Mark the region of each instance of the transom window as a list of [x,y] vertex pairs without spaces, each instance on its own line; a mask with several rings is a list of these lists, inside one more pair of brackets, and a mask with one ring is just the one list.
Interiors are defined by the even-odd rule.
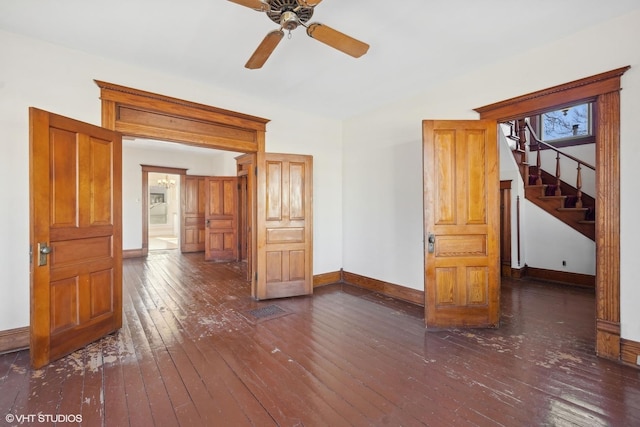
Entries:
[[578,105],[569,106],[543,113],[538,116],[539,130],[539,134],[542,140],[555,146],[567,146],[576,145],[594,142],[592,120],[592,103],[583,103]]

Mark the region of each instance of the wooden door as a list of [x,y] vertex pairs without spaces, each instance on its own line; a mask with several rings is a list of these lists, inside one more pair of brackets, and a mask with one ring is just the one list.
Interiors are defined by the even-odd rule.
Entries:
[[237,188],[238,182],[237,177],[206,177],[205,182],[205,259],[211,261],[234,261],[238,259],[238,192]]
[[499,323],[500,272],[499,233],[499,176],[498,151],[495,121],[423,121],[425,267],[425,325],[430,328],[455,327],[497,327]]
[[246,259],[247,280],[252,283],[252,294],[255,298],[256,293],[255,270],[256,272],[255,257],[255,244],[253,231],[256,227],[255,221],[256,217],[256,186],[255,182],[257,169],[256,164],[256,154],[245,154],[236,158],[238,179],[241,184],[241,189],[239,195],[239,207],[240,215],[238,236],[239,235],[241,251],[240,256],[242,260]]
[[185,175],[181,181],[182,216],[181,227],[181,252],[185,253],[192,252],[200,252],[205,250],[205,210],[206,200],[205,193],[206,189],[204,176],[193,176]]
[[500,181],[500,248],[501,270],[501,275],[504,277],[512,277],[511,268],[512,261],[511,258],[511,180]]
[[121,136],[115,132],[30,107],[30,236],[32,248],[31,273],[30,347],[31,361],[34,368],[38,368],[120,328],[122,323],[122,286],[121,159],[122,153]]
[[266,299],[311,294],[313,290],[312,265],[312,157],[304,155],[257,153],[257,165],[256,264],[256,277],[252,293],[255,299]]

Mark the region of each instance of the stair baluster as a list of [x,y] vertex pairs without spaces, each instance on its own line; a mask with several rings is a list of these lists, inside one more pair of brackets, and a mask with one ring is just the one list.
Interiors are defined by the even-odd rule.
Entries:
[[556,182],[555,195],[557,196],[561,196],[561,181],[560,176],[561,178],[560,157],[560,153],[556,151],[556,174],[555,172]]
[[582,196],[582,192],[581,190],[582,186],[581,165],[579,162],[577,168],[576,189],[576,208],[581,208],[583,207]]

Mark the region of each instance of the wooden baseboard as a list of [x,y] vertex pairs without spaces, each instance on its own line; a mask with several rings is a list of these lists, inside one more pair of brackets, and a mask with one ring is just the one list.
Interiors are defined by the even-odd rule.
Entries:
[[123,250],[123,259],[131,258],[135,258],[142,257],[146,255],[143,249],[131,249],[127,250]]
[[424,292],[422,291],[413,289],[367,277],[344,271],[343,274],[343,281],[348,284],[356,286],[376,292],[395,298],[409,302],[417,305],[424,306],[425,300]]
[[331,272],[315,275],[313,277],[313,288],[326,285],[330,284],[339,283],[342,281],[342,271],[337,271],[335,272]]
[[620,339],[621,351],[621,359],[624,363],[640,368],[640,359],[639,361],[640,353],[640,342],[624,339]]
[[591,288],[595,289],[596,281],[596,276],[583,274],[537,268],[526,265],[524,273],[527,277],[567,284]]
[[9,330],[0,331],[0,354],[21,350],[29,348],[30,338],[30,327],[23,327]]
[[526,272],[526,268],[524,267],[520,267],[522,268],[511,268],[511,275],[510,277],[514,279],[519,279],[525,276]]

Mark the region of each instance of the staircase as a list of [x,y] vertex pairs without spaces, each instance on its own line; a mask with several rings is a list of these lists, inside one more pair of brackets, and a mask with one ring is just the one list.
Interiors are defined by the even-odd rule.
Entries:
[[[581,172],[584,167],[595,170],[594,167],[583,161],[561,151],[539,139],[526,119],[520,119],[510,123],[512,131],[508,137],[517,141],[517,145],[513,152],[525,184],[525,198],[558,219],[595,242],[595,199],[581,192],[582,182]],[[576,185],[572,186],[561,179],[560,168],[560,161],[561,155],[577,163]],[[542,169],[541,165],[540,154],[542,146],[556,152],[556,172],[552,174]],[[529,164],[529,157],[536,155],[536,165]]]

